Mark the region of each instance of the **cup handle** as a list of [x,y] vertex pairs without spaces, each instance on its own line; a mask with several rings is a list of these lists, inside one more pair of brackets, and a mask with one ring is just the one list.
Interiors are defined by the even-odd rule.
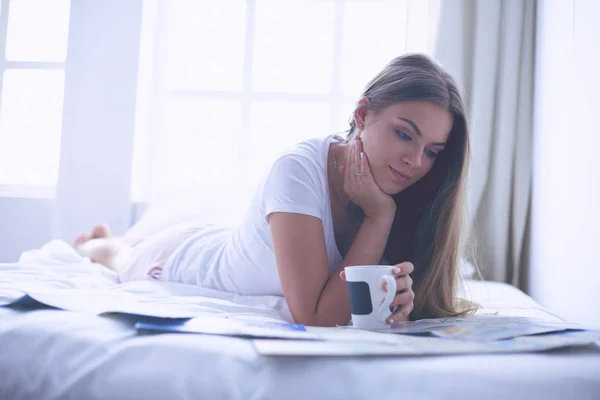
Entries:
[[383,303],[380,307],[377,313],[377,318],[379,322],[385,322],[385,319],[391,315],[390,306],[396,294],[397,289],[396,282],[394,276],[388,275],[384,275],[379,278],[379,286],[383,285],[384,281],[387,285],[388,291],[387,289],[386,297]]

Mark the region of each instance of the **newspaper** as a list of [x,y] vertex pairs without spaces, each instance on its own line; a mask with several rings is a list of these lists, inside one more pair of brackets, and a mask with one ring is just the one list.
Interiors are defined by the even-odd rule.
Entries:
[[135,328],[139,331],[146,331],[180,333],[195,333],[256,338],[268,338],[310,340],[317,340],[322,338],[318,333],[307,332],[305,325],[288,323],[273,319],[265,318],[240,318],[222,317],[211,315],[196,317],[192,319],[180,321],[175,321],[166,319],[150,321],[142,321],[136,323]]
[[[117,284],[116,277],[106,276],[106,268],[100,269],[82,259],[65,243],[53,242],[14,264],[0,264],[0,305],[42,304],[76,312],[98,315],[118,313],[140,316],[138,330],[151,329],[158,331],[207,333],[257,338],[257,349],[265,354],[327,355],[394,354],[440,354],[538,350],[593,342],[600,339],[600,329],[548,319],[547,311],[531,314],[532,308],[494,310],[491,302],[486,303],[485,313],[498,315],[476,315],[471,317],[425,320],[400,324],[384,332],[367,331],[346,327],[332,328],[306,327],[290,324],[291,317],[283,299],[276,296],[239,296],[181,284],[148,281]],[[523,319],[514,315],[542,315],[541,319]],[[513,315],[499,315],[507,311]]]
[[519,317],[480,317],[435,319],[409,322],[385,331],[372,331],[343,327],[332,328],[304,326],[256,316],[230,316],[226,318],[215,316],[200,316],[188,321],[168,321],[138,322],[135,327],[139,330],[149,330],[163,332],[178,332],[225,335],[252,338],[258,352],[265,355],[296,356],[409,355],[492,353],[538,351],[567,346],[588,344],[600,339],[600,330],[584,330],[591,327],[577,324],[544,321]]
[[255,348],[263,356],[293,356],[298,357],[313,356],[396,356],[439,355],[536,352],[571,346],[590,345],[600,340],[600,331],[564,331],[547,335],[517,337],[512,339],[486,342],[451,340],[435,337],[424,337],[404,335],[383,335],[397,338],[393,344],[387,341],[380,343],[369,341],[358,342],[354,341],[322,341],[257,339],[253,341]]
[[536,318],[505,316],[475,316],[461,318],[450,318],[428,319],[412,322],[401,323],[394,326],[389,332],[400,334],[416,334],[429,333],[439,337],[448,339],[484,342],[502,340],[522,336],[570,330],[596,330],[600,331],[600,327],[575,323],[550,321]]
[[[259,353],[269,356],[326,356],[427,355],[499,353],[540,351],[572,346],[581,346],[595,343],[600,344],[600,327],[538,318],[489,315],[484,314],[460,318],[450,318],[428,319],[401,323],[388,330],[380,331],[364,331],[350,327],[337,327],[338,332],[332,332],[324,328],[320,328],[322,341],[312,341],[300,342],[293,340],[284,343],[273,340],[255,340],[254,344]],[[306,328],[310,333],[316,328]]]

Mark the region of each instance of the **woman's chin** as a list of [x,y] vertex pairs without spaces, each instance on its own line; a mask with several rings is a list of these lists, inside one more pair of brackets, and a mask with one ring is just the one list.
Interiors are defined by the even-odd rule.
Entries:
[[407,188],[399,188],[401,189],[397,189],[389,193],[388,194],[392,196],[396,195],[404,191]]
[[391,196],[393,196],[403,191],[406,187],[402,187],[396,184],[389,184],[387,185],[378,185],[383,192]]
[[380,186],[381,189],[387,194],[391,196],[397,195],[398,194],[402,192],[411,186],[412,186],[413,182],[409,182],[401,184],[397,183],[393,183],[389,184],[385,187]]

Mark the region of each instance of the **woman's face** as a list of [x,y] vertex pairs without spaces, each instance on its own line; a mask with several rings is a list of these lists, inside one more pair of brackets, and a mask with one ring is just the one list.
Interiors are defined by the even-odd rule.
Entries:
[[[354,117],[363,145],[364,152],[367,154],[374,180],[383,191],[391,195],[398,193],[417,182],[428,173],[434,164],[436,156],[443,150],[453,124],[453,118],[447,110],[435,104],[424,101],[411,101],[394,104],[376,112],[365,107],[359,108],[355,111]],[[359,104],[366,104],[367,99],[363,99]]]

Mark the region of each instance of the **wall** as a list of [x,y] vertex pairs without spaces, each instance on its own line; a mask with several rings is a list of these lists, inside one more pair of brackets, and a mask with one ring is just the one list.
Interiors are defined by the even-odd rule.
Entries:
[[45,198],[0,197],[0,263],[16,262],[24,251],[38,248],[52,239],[52,220],[54,204],[54,200]]
[[[131,218],[130,182],[135,115],[140,31],[143,0],[80,0],[71,2],[67,58],[65,62],[65,83],[60,166],[57,186],[44,194],[15,191],[19,194],[0,191],[0,262],[16,262],[23,251],[37,248],[52,239],[63,239],[71,242],[76,234],[86,231],[96,222],[107,221],[117,233],[122,233],[129,227]],[[8,10],[6,2],[2,2],[4,12]]]
[[107,0],[100,2],[93,0],[81,0],[71,2],[68,55],[65,64],[65,91],[59,177],[56,192],[56,208],[53,223],[53,237],[70,241],[76,234],[89,230],[92,225],[100,221],[106,221],[118,235],[128,228],[130,221],[130,184],[136,102],[137,77],[142,9],[143,0]]
[[538,0],[537,44],[534,119],[534,158],[531,231],[532,237],[530,258],[531,264],[529,293],[537,300],[569,320],[600,324],[600,237],[598,230],[600,223],[600,126],[598,118],[600,113],[600,25],[597,20],[600,15],[600,2],[593,0]]

